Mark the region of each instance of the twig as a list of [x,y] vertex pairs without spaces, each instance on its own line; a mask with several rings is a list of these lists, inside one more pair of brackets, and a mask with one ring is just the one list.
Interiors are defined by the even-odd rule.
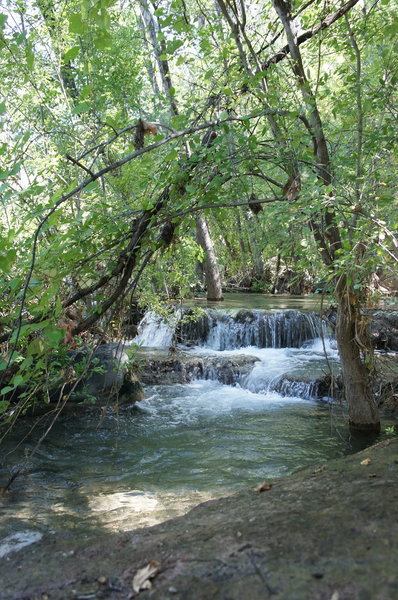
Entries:
[[94,173],[88,168],[77,160],[72,157],[68,154],[66,154],[66,158],[74,164],[81,168],[82,169],[86,172],[92,177],[94,176]]
[[[327,17],[311,29],[303,33],[297,37],[297,44],[298,46],[309,40],[320,32],[328,27],[345,14],[360,1],[358,0],[350,0],[339,9]],[[284,47],[262,65],[262,70],[267,70],[271,64],[277,64],[287,56],[290,52],[288,43]]]

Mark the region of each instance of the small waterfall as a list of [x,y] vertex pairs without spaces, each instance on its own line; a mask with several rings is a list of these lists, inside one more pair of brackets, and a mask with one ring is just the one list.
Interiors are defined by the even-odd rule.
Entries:
[[210,310],[198,320],[180,323],[177,333],[180,341],[203,346],[216,350],[230,350],[250,346],[261,348],[299,348],[305,341],[319,337],[324,325],[320,317],[313,313],[304,313],[294,310],[288,310],[280,312],[272,312],[241,310],[235,315],[222,311]]
[[[328,351],[329,361],[338,361],[337,353],[326,334],[326,325],[316,313],[305,313],[295,310],[272,312],[242,309],[237,312],[209,309],[197,320],[190,318],[190,310],[176,311],[174,316],[166,322],[162,317],[153,312],[148,312],[139,324],[137,337],[133,341],[145,347],[168,349],[178,341],[182,344],[182,353],[151,360],[143,383],[186,383],[193,380],[214,380],[226,385],[236,386],[255,394],[278,394],[283,397],[311,400],[319,396],[319,379],[327,370],[324,360],[324,344]],[[320,339],[321,332],[325,336],[324,341]]]
[[275,391],[279,393],[283,396],[297,397],[305,399],[313,399],[318,397],[318,384],[317,380],[303,381],[291,379],[287,377],[282,377],[273,387],[272,391]]
[[179,316],[177,314],[168,321],[164,321],[163,317],[157,314],[153,311],[148,311],[144,316],[138,326],[138,335],[133,339],[133,343],[142,346],[163,349],[169,348],[172,344],[176,326]]
[[296,397],[311,400],[318,397],[318,382],[316,379],[312,380],[304,380],[296,379],[292,376],[286,375],[279,375],[281,376],[271,378],[267,381],[256,382],[254,379],[249,376],[245,378],[241,381],[241,387],[249,390],[255,393],[261,393],[276,392],[285,397]]

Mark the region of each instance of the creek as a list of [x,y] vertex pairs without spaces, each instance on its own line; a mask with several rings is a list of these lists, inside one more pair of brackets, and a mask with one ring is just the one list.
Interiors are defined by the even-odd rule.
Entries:
[[[334,403],[314,398],[313,379],[339,364],[334,342],[324,328],[320,339],[321,320],[312,312],[318,299],[308,299],[234,295],[221,306],[208,310],[199,323],[189,323],[181,329],[177,354],[213,365],[185,383],[146,385],[146,400],[130,409],[100,412],[96,407],[77,415],[67,414],[60,416],[44,440],[31,455],[48,422],[28,432],[27,423],[19,423],[3,444],[3,463],[22,472],[1,500],[0,539],[16,535],[15,541],[50,532],[70,530],[77,540],[101,530],[126,530],[154,524],[185,512],[195,504],[247,486],[254,486],[269,478],[279,477],[307,465],[316,465],[347,452],[347,435],[342,417]],[[142,356],[165,353],[175,335],[175,324],[169,325],[148,314],[138,330],[140,346],[157,345],[155,349],[142,349]],[[228,386],[217,380],[218,364],[224,359],[244,361],[249,358],[253,363]]]

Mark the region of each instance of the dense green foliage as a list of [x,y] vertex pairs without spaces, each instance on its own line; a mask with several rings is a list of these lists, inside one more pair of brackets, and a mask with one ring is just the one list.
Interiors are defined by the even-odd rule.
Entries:
[[[95,325],[114,334],[132,295],[143,304],[155,303],[161,297],[190,295],[198,284],[196,262],[204,255],[195,240],[195,216],[206,215],[225,282],[250,286],[257,291],[288,291],[280,275],[284,271],[292,291],[309,291],[305,280],[334,286],[340,277],[362,303],[376,274],[388,278],[397,261],[397,226],[396,141],[397,131],[398,13],[396,3],[382,0],[306,2],[295,0],[291,8],[305,75],[298,75],[286,44],[285,30],[272,4],[287,8],[287,3],[258,0],[173,0],[116,2],[112,0],[5,0],[0,18],[1,131],[0,136],[1,374],[0,411],[8,411],[11,391],[25,385],[17,410],[21,410],[49,385],[48,355],[88,340]],[[328,178],[321,176],[313,123],[314,105],[320,115],[330,158]],[[138,119],[156,123],[158,133],[145,136],[145,149],[136,140]]]

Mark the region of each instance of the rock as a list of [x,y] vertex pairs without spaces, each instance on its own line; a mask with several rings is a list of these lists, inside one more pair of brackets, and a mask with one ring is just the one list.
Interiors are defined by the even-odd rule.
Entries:
[[373,345],[377,349],[391,351],[398,351],[398,311],[388,311],[385,310],[381,311],[373,311],[370,315],[370,334]]
[[145,399],[145,393],[141,383],[137,376],[131,371],[127,370],[124,375],[123,383],[118,393],[118,402],[124,404],[133,404],[141,401]]
[[[136,376],[127,369],[129,358],[125,351],[124,345],[117,342],[112,342],[93,349],[86,347],[69,352],[69,366],[74,372],[74,377],[72,381],[62,388],[62,395],[70,393],[69,402],[83,402],[99,404],[108,404],[110,400],[120,403],[133,403],[144,399],[144,393],[141,385]],[[59,388],[51,393],[51,400],[57,401],[61,392]],[[82,379],[75,385],[76,377]]]
[[241,377],[245,376],[252,370],[254,363],[260,360],[256,357],[248,356],[229,358],[217,358],[216,362],[210,358],[193,357],[179,352],[176,356],[171,356],[167,355],[145,358],[144,360],[141,356],[139,374],[141,382],[148,385],[156,385],[160,384],[169,385],[188,383],[194,379],[202,379],[215,380],[227,385],[233,385],[237,383]]
[[328,373],[323,376],[319,377],[316,381],[316,395],[318,399],[327,398],[331,398],[335,399],[342,400],[344,392],[343,389],[343,383],[341,375],[339,374],[334,375],[333,377]]

